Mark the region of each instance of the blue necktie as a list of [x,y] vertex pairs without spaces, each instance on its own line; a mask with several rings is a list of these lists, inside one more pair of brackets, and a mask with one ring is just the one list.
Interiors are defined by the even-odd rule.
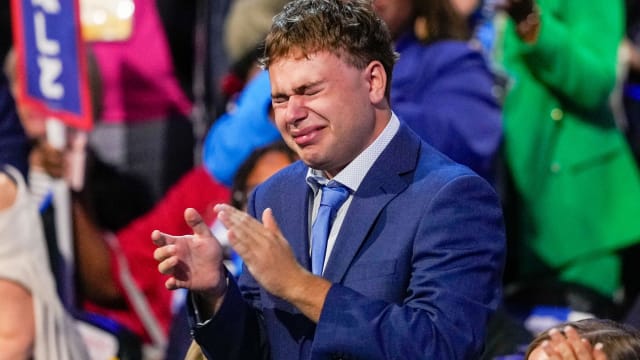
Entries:
[[322,187],[322,193],[321,200],[317,216],[313,224],[311,237],[312,245],[311,258],[312,256],[312,272],[316,275],[322,275],[326,250],[327,246],[327,242],[333,221],[339,208],[347,198],[349,194],[349,190],[342,185],[334,181],[329,184]]

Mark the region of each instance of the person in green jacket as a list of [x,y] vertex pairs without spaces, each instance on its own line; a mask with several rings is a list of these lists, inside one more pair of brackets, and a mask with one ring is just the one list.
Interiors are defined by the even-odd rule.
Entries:
[[564,283],[579,284],[610,299],[621,286],[621,261],[619,251],[640,241],[640,176],[627,143],[616,125],[610,102],[612,92],[617,85],[618,50],[624,31],[624,5],[622,1],[598,0],[506,0],[505,8],[508,18],[504,29],[499,59],[510,80],[504,104],[505,148],[506,162],[519,203],[516,213],[519,219],[516,240],[520,246],[516,256],[520,279],[552,280]]

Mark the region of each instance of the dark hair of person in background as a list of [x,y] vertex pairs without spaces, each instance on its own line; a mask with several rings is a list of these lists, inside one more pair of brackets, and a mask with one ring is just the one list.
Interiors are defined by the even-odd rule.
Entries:
[[278,141],[256,150],[247,158],[239,168],[234,178],[232,189],[232,194],[231,205],[239,209],[243,209],[248,199],[248,197],[253,189],[249,189],[247,181],[249,176],[259,160],[266,154],[273,151],[283,153],[290,159],[292,163],[298,160],[296,153],[288,147],[284,141]]
[[0,4],[0,63],[4,62],[4,58],[12,45],[12,34],[10,8],[9,1],[2,1]]
[[[198,10],[206,10],[206,8],[199,8],[199,1],[156,0],[155,4],[166,35],[174,67],[175,74],[184,93],[192,100],[194,99],[193,85],[194,65],[196,61],[195,53],[196,40],[203,41],[195,38],[196,27],[201,25],[198,21]],[[198,46],[205,46],[207,45],[199,42]]]
[[629,38],[636,44],[640,39],[640,3],[634,0],[625,0],[626,18],[626,33]]
[[424,43],[429,43],[441,40],[461,40],[465,41],[470,39],[470,30],[467,22],[456,10],[450,0],[414,0],[416,19],[414,29],[417,38]]
[[563,329],[568,325],[576,329],[581,338],[588,340],[593,345],[600,343],[604,346],[603,351],[607,354],[608,360],[635,360],[640,359],[640,331],[630,326],[607,319],[593,318],[560,324],[551,328],[537,336],[529,345],[524,359],[528,359],[531,353],[546,340],[549,340],[549,330],[556,329],[562,333],[564,333]]
[[230,66],[228,73],[221,79],[221,89],[225,104],[234,99],[234,97],[238,96],[246,84],[250,81],[253,70],[258,69],[258,61],[264,50],[264,43],[262,42],[246,53]]
[[241,57],[238,61],[231,65],[230,71],[235,75],[239,77],[239,79],[245,83],[249,80],[249,75],[251,72],[252,68],[257,67],[258,60],[262,55],[264,51],[264,43],[262,42]]

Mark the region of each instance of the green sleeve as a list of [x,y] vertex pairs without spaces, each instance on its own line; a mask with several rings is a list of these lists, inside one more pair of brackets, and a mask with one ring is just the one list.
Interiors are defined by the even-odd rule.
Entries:
[[618,48],[623,36],[624,26],[624,10],[622,2],[605,0],[564,0],[560,2],[553,0],[538,0],[541,13],[540,31],[537,41],[531,44],[523,43],[515,34],[513,23],[509,24],[509,36],[514,37],[516,48],[532,75],[562,97],[580,108],[589,109],[602,106],[602,102],[606,101],[616,82],[616,73],[618,57]]

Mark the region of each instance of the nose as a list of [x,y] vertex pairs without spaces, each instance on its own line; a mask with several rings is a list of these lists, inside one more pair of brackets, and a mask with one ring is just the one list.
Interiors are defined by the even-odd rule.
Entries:
[[307,110],[304,104],[304,99],[302,95],[293,95],[288,98],[286,113],[286,123],[294,125],[301,120],[307,117]]

